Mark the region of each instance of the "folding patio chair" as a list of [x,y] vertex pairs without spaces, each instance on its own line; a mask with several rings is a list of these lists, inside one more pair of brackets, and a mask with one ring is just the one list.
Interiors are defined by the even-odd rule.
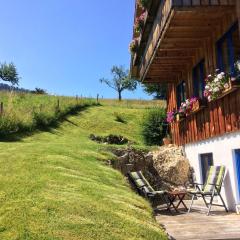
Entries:
[[169,208],[169,202],[167,196],[167,192],[165,191],[155,191],[153,188],[144,176],[141,171],[137,171],[139,172],[132,172],[128,173],[128,176],[130,181],[132,185],[137,191],[139,194],[145,197],[151,202],[153,207],[156,207],[160,202],[166,204],[168,210]]
[[[205,204],[208,210],[207,215],[209,215],[211,210],[212,206],[217,206],[224,207],[227,213],[229,211],[228,210],[224,201],[221,195],[221,190],[225,174],[225,167],[223,166],[211,166],[208,171],[206,180],[205,184],[203,184],[195,183],[196,189],[194,190],[189,190],[188,192],[191,196],[192,194],[192,199],[190,207],[188,212],[190,212],[192,208],[194,200],[198,197],[202,197]],[[213,203],[214,197],[220,197],[222,204],[215,204]],[[206,197],[210,197],[210,201],[209,203],[207,202]]]

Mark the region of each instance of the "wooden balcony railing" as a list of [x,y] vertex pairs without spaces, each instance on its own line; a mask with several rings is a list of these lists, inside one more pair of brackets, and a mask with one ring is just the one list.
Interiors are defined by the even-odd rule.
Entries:
[[192,7],[192,8],[196,7],[217,6],[227,6],[236,4],[236,0],[163,0],[159,6],[153,25],[151,32],[148,36],[148,40],[144,50],[141,57],[139,57],[140,61],[139,66],[139,77],[143,80],[147,71],[149,65],[150,65],[159,46],[161,38],[162,38],[170,22],[170,21],[174,14],[174,10],[178,10],[184,7],[187,8]]
[[178,145],[182,145],[199,141],[205,140],[213,137],[220,136],[223,134],[238,131],[240,130],[240,88],[233,92],[223,97],[208,104],[208,106],[200,111],[189,116],[185,119],[179,122],[173,123],[171,126],[172,134],[174,143]]

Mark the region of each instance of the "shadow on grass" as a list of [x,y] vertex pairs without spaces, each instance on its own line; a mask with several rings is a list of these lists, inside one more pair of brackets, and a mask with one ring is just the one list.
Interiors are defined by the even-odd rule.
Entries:
[[0,135],[0,142],[15,142],[20,141],[24,138],[29,137],[37,133],[44,132],[48,132],[54,134],[56,134],[56,130],[60,127],[61,123],[65,121],[77,127],[78,127],[78,125],[67,118],[70,116],[74,116],[78,115],[82,112],[92,107],[99,107],[102,105],[101,104],[94,104],[81,106],[75,109],[63,114],[60,114],[59,117],[50,121],[49,124],[45,124],[42,122],[38,122],[36,126],[32,129],[30,130],[22,129],[14,133]]

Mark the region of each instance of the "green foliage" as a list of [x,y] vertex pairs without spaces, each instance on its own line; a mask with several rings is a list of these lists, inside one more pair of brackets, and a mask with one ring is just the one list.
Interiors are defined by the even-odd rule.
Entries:
[[144,87],[144,91],[149,95],[153,95],[154,99],[161,100],[165,99],[166,97],[167,92],[167,88],[166,84],[145,84]]
[[1,63],[0,66],[0,78],[4,81],[10,82],[13,85],[18,85],[19,81],[19,78],[17,70],[14,64],[12,63],[9,64],[5,63]]
[[137,87],[137,81],[133,79],[131,79],[129,72],[129,70],[125,70],[123,66],[113,66],[111,70],[111,73],[113,76],[112,80],[110,80],[103,78],[99,80],[101,81],[99,82],[104,83],[111,88],[118,92],[118,97],[119,101],[122,100],[122,92],[125,90],[134,91]]
[[34,94],[38,94],[42,95],[47,94],[46,90],[39,88],[35,88],[35,90],[31,92]]
[[166,112],[164,108],[155,108],[157,109],[153,109],[149,110],[144,118],[144,120],[142,126],[142,134],[144,138],[145,143],[150,146],[153,145],[158,145],[162,144],[162,141],[163,139],[166,135],[167,131],[166,116]]

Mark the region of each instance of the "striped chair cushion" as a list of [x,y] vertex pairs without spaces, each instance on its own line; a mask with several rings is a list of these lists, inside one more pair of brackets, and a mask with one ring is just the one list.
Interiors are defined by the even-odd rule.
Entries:
[[154,192],[154,190],[148,181],[144,176],[142,172],[143,171],[139,171],[137,172],[133,172],[129,173],[130,176],[137,186],[138,188],[142,188],[144,186],[146,187],[145,192],[146,190],[146,193]]
[[216,184],[218,185],[217,190],[220,191],[224,176],[225,172],[225,167],[223,166],[211,166],[209,169],[207,176],[207,179],[205,184],[203,188],[203,192],[212,192],[214,189],[214,185],[211,184]]
[[140,179],[141,178],[140,173],[142,172],[133,172],[129,173],[130,177],[134,180]]
[[138,188],[144,187],[146,185],[144,181],[142,179],[139,179],[135,180],[135,182]]

